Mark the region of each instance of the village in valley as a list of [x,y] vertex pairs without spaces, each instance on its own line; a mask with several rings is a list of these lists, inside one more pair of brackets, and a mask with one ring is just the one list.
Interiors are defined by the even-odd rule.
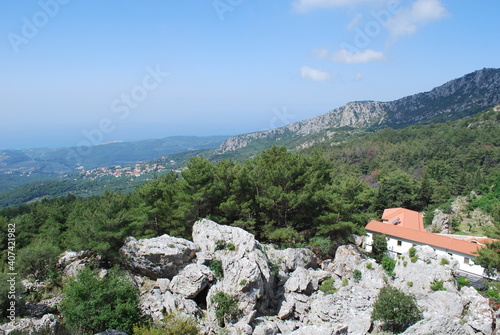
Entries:
[[[140,177],[149,174],[159,173],[167,171],[172,170],[172,166],[175,164],[175,161],[171,160],[170,161],[161,163],[142,163],[140,162],[134,165],[130,166],[121,166],[117,165],[108,167],[101,167],[93,169],[88,169],[88,170],[81,168],[81,172],[78,175],[84,179],[93,180],[103,177],[108,177],[110,176],[118,178],[123,177],[127,177],[131,178]],[[175,172],[180,173],[182,170],[173,170]]]

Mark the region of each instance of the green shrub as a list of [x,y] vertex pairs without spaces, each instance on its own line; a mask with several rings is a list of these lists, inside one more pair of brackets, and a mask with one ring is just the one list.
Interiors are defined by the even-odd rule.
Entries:
[[459,289],[465,286],[470,286],[471,284],[471,282],[464,277],[462,276],[457,279],[457,285]]
[[55,271],[55,265],[60,254],[60,249],[47,242],[36,241],[26,247],[21,249],[18,254],[18,273],[20,273],[23,278],[31,278],[42,281],[45,280],[48,274]]
[[381,264],[382,266],[387,273],[388,275],[393,276],[394,274],[394,270],[396,265],[396,261],[392,259],[388,256],[383,256]]
[[184,317],[174,313],[170,313],[165,315],[163,320],[154,324],[142,325],[137,325],[133,327],[133,335],[177,335],[181,334],[186,335],[198,335],[200,331],[197,325],[197,320],[192,317]]
[[500,301],[500,295],[498,291],[491,287],[486,291],[486,295],[491,299],[496,301]]
[[342,285],[343,287],[348,286],[349,282],[348,278],[343,278],[342,283]]
[[332,238],[321,236],[316,236],[312,238],[311,238],[309,242],[309,244],[311,248],[319,250],[323,255],[326,255],[331,253],[334,247],[334,245],[331,239]]
[[410,259],[412,263],[416,263],[417,262],[419,258],[418,255],[415,255],[410,258]]
[[245,286],[246,285],[248,281],[246,279],[242,279],[239,284],[241,286]]
[[224,327],[227,322],[231,322],[237,316],[238,312],[238,303],[233,297],[228,294],[221,291],[217,291],[211,299],[211,302],[216,304],[216,317],[220,327]]
[[133,327],[140,319],[140,311],[138,307],[139,299],[139,292],[132,282],[120,274],[117,266],[113,268],[102,278],[100,278],[98,271],[85,267],[75,278],[68,282],[64,288],[64,299],[61,303],[60,308],[65,321],[67,328],[76,332],[90,333],[92,334],[100,332],[110,328],[130,333]]
[[372,270],[373,268],[373,267],[372,263],[367,263],[366,266],[367,269]]
[[375,303],[374,304],[372,314],[372,321],[379,320],[385,323],[382,327],[386,330],[392,331],[394,333],[400,333],[421,319],[422,315],[416,303],[415,297],[411,295],[407,295],[395,288],[390,286],[387,286],[380,290],[379,294]]
[[415,256],[417,251],[416,248],[412,247],[411,248],[410,247],[408,251],[409,253],[409,257],[411,258]]
[[299,242],[303,241],[304,237],[296,230],[292,228],[278,228],[268,234],[267,238],[277,244],[281,247],[294,247]]
[[407,282],[407,284],[409,287],[413,287],[413,282],[409,281],[411,282]]
[[231,250],[231,251],[235,250],[235,245],[232,243],[227,243],[226,248],[227,250]]
[[436,280],[431,283],[430,288],[434,291],[443,291],[447,289],[445,288],[444,287],[444,281],[442,280]]
[[378,234],[374,236],[373,240],[372,253],[377,261],[377,262],[381,262],[384,256],[386,256],[387,250],[387,239],[385,234],[380,235]]
[[406,267],[408,263],[405,259],[405,261],[403,261],[403,266]]
[[445,258],[442,258],[440,264],[443,265],[447,265],[449,264],[449,260]]
[[357,269],[353,271],[353,278],[357,281],[361,280],[362,278],[362,272],[359,270]]
[[332,294],[336,292],[337,290],[334,286],[335,281],[334,278],[328,278],[319,286],[319,290],[326,294]]
[[427,229],[427,227],[432,225],[433,217],[434,219],[435,214],[434,210],[428,210],[430,211],[426,211],[423,218],[424,220],[424,225]]
[[222,262],[219,260],[212,260],[209,267],[214,273],[217,278],[222,278],[224,274],[223,273],[223,269]]

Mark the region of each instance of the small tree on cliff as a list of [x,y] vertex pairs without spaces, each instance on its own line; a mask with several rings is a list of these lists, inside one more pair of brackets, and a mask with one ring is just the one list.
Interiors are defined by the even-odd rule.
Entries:
[[415,297],[411,295],[408,295],[391,286],[387,286],[380,291],[372,313],[372,320],[379,320],[385,323],[384,328],[395,333],[400,333],[421,319],[422,315],[416,303]]
[[139,298],[139,294],[137,289],[132,282],[119,273],[118,267],[111,268],[105,276],[101,278],[98,271],[86,267],[72,280],[64,287],[64,299],[61,304],[61,310],[67,327],[72,330],[92,334],[100,332],[110,328],[130,333],[134,324],[140,320],[140,311],[138,307]]
[[387,248],[387,239],[385,234],[378,234],[374,236],[373,241],[372,249],[372,253],[375,257],[376,261],[380,263],[382,259],[386,254],[388,249]]

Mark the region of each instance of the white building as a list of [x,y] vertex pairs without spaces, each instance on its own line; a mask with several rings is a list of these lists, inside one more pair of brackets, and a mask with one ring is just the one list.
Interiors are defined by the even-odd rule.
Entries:
[[485,247],[485,242],[493,242],[493,240],[486,238],[456,238],[427,232],[424,228],[422,215],[414,211],[402,208],[394,208],[383,211],[382,222],[371,220],[365,228],[368,234],[366,241],[366,250],[371,253],[374,236],[378,234],[385,234],[387,238],[387,245],[389,253],[394,257],[403,253],[407,253],[409,248],[420,245],[430,245],[438,254],[447,255],[458,261],[459,265],[459,270],[466,275],[471,275],[487,277],[484,271],[484,268],[474,263],[475,253],[479,247]]

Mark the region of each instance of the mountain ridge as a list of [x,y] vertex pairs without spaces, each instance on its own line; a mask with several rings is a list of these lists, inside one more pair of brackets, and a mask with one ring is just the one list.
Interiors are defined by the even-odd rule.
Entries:
[[419,93],[388,102],[372,101],[355,101],[334,109],[324,114],[306,120],[295,122],[286,126],[274,129],[235,136],[227,139],[214,152],[219,155],[247,147],[254,141],[258,139],[282,138],[282,136],[302,136],[316,134],[322,131],[339,129],[343,127],[362,128],[374,127],[386,125],[397,128],[417,123],[421,123],[436,118],[441,121],[452,120],[472,115],[482,110],[500,103],[500,69],[485,68],[465,75],[459,78],[451,80],[426,92]]

